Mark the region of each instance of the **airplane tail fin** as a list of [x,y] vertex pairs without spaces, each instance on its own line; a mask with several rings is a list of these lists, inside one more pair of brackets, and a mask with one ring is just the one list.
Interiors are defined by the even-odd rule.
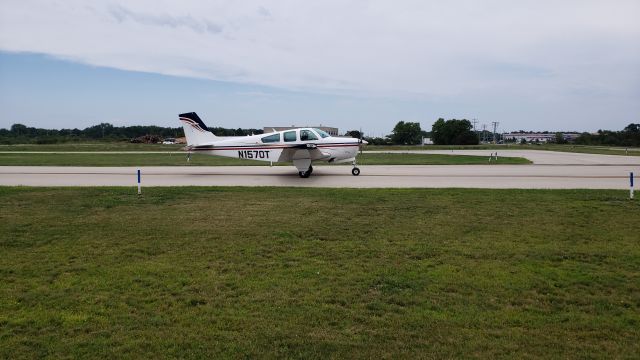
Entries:
[[179,115],[179,120],[182,122],[184,131],[186,137],[187,145],[196,145],[216,141],[217,137],[213,134],[195,112],[191,112],[189,113],[184,113]]

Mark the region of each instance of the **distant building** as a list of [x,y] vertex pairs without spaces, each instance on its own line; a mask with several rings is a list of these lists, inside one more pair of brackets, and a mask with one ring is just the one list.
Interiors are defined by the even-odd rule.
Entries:
[[299,126],[291,125],[293,126],[283,127],[265,127],[263,128],[264,132],[265,133],[295,129],[300,128],[316,128],[322,130],[326,132],[332,136],[338,136],[339,132],[338,133],[338,128],[333,127],[319,126]]
[[527,142],[549,142],[555,140],[555,134],[547,133],[503,133],[503,139],[507,141],[514,141],[519,142],[523,140],[523,139]]
[[[527,142],[555,142],[556,133],[504,133],[502,136],[505,141],[514,141],[519,142],[523,140],[523,139]],[[581,135],[577,133],[563,133],[563,138],[568,141],[574,140]]]

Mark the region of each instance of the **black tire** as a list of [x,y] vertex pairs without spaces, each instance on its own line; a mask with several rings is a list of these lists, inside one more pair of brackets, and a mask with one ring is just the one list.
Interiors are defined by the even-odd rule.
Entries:
[[354,176],[358,176],[360,173],[360,169],[356,167],[355,166],[352,170],[352,175]]
[[313,167],[310,165],[307,171],[308,174],[311,175],[313,171]]
[[308,178],[310,176],[310,172],[308,171],[300,171],[299,174],[300,177],[303,178]]

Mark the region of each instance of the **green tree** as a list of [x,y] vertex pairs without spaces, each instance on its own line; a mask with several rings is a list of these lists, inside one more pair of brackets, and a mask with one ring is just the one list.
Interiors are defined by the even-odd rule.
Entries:
[[25,135],[27,132],[27,128],[25,125],[21,124],[13,124],[10,129],[11,133],[15,134],[16,135]]
[[407,122],[401,121],[396,124],[393,130],[390,138],[393,144],[408,145],[419,144],[421,141],[421,137],[422,131],[419,122]]
[[435,145],[436,144],[444,144],[447,142],[448,136],[449,135],[445,134],[446,130],[445,121],[443,118],[439,118],[432,126],[432,139]]
[[621,131],[601,130],[594,134],[586,133],[581,134],[575,141],[575,143],[585,145],[602,145],[625,146],[640,146],[640,124],[631,123]]
[[567,142],[568,141],[564,138],[564,134],[560,132],[556,132],[555,135],[554,142],[558,144],[566,144]]
[[434,143],[438,145],[473,145],[478,144],[478,139],[476,134],[472,130],[473,128],[471,122],[465,119],[459,120],[455,119],[447,120],[446,121],[442,118],[439,118],[432,126],[432,131],[431,133]]
[[633,133],[635,134],[640,133],[640,124],[638,124],[632,123],[625,127],[623,131],[629,133]]
[[389,145],[391,144],[389,138],[387,137],[383,138],[379,137],[364,137],[364,141],[365,140],[371,145]]
[[360,138],[362,134],[357,130],[350,130],[345,133],[345,135],[354,138]]

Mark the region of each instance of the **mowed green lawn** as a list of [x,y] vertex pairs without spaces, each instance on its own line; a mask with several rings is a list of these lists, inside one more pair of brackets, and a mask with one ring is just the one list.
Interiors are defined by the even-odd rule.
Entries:
[[148,358],[169,357],[192,358],[462,358],[636,358],[640,351],[640,203],[628,200],[625,191],[464,190],[389,190],[253,188],[147,188],[141,197],[131,188],[2,188],[0,197],[0,358]]
[[[0,153],[0,166],[185,166],[189,165],[208,166],[261,165],[269,166],[269,162],[204,155],[200,154],[192,154],[190,162],[186,161],[186,153],[144,154],[135,153],[127,154],[118,153],[112,154],[99,153],[95,154],[87,153],[80,154],[74,153]],[[448,165],[489,164],[489,158],[484,156],[449,155],[429,154],[371,154],[365,153],[358,156],[358,163],[365,165]],[[492,160],[491,164],[530,164],[531,162],[524,158],[515,158],[499,157],[498,162]],[[327,163],[319,162],[315,165],[322,165]],[[290,162],[283,165],[291,165]]]
[[76,143],[42,144],[27,144],[5,145],[0,144],[0,151],[47,151],[60,152],[79,151],[83,152],[90,151],[165,151],[178,151],[186,146],[186,144],[173,144],[169,145],[161,144],[149,144],[112,141],[108,142],[92,141],[94,142]]
[[[634,147],[597,146],[564,144],[553,144],[502,144],[496,145],[492,144],[470,145],[431,145],[423,146],[411,145],[407,146],[397,145],[386,145],[382,146],[366,145],[363,150],[377,151],[394,150],[505,150],[539,150],[569,152],[601,154],[617,155],[640,156],[640,148]],[[76,143],[44,144],[36,144],[0,145],[0,152],[17,151],[54,151],[58,152],[79,151],[161,151],[167,152],[180,151],[186,144],[165,145],[161,144],[136,144],[125,142],[96,142]]]
[[547,144],[542,143],[538,144],[500,144],[496,145],[492,144],[470,145],[436,145],[416,146],[384,145],[386,146],[367,145],[366,150],[376,151],[393,150],[528,150],[551,151],[580,153],[613,155],[636,156],[640,156],[640,148],[636,147],[597,146],[565,144],[555,144],[551,143]]

